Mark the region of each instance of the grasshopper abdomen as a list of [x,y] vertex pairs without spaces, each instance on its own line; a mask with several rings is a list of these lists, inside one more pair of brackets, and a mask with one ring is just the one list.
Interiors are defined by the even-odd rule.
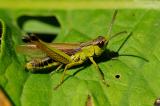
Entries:
[[55,62],[52,58],[48,57],[43,57],[45,58],[40,58],[34,59],[27,63],[26,66],[27,69],[32,72],[36,72],[38,69],[38,71],[41,70],[48,68],[56,67],[57,66],[61,64],[59,62]]

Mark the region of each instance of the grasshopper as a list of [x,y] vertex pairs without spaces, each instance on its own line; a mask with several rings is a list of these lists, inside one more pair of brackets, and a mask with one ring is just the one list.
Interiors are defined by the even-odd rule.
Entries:
[[[29,36],[24,39],[31,44],[27,45],[23,45],[19,46],[19,50],[25,50],[30,49],[34,51],[36,50],[41,54],[46,54],[41,57],[43,58],[33,59],[29,62],[26,64],[26,68],[33,71],[40,69],[47,68],[53,66],[57,66],[59,67],[55,70],[59,70],[62,66],[62,65],[66,65],[65,66],[61,79],[59,83],[55,88],[56,89],[61,85],[63,84],[64,80],[64,78],[68,69],[74,66],[80,65],[84,63],[86,60],[90,60],[96,68],[96,69],[98,72],[103,83],[105,83],[104,75],[97,64],[94,60],[94,57],[98,57],[102,55],[102,54],[106,49],[106,47],[110,40],[118,35],[126,33],[126,31],[120,32],[116,34],[113,36],[110,35],[112,28],[117,12],[117,10],[115,10],[109,27],[108,34],[109,38],[107,40],[105,37],[101,36],[99,36],[95,39],[91,40],[87,42],[77,43],[48,43],[44,42],[37,37],[35,36]],[[131,35],[130,33],[129,36]]]

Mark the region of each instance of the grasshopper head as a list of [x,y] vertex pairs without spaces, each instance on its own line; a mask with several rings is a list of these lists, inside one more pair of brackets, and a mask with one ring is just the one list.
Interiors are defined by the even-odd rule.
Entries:
[[108,41],[107,41],[105,37],[101,36],[99,36],[94,40],[93,41],[93,45],[97,45],[101,48],[105,47],[106,46]]
[[105,48],[111,39],[115,38],[115,37],[128,32],[124,31],[121,31],[123,32],[119,32],[112,36],[107,39],[105,37],[101,36],[99,36],[95,39],[94,39],[92,44],[95,45],[97,45],[101,48]]

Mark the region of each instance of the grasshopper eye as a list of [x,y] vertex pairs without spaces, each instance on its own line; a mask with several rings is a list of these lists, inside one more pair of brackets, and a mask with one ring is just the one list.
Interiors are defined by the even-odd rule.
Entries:
[[97,40],[97,44],[100,48],[105,46],[103,45],[106,45],[106,39],[104,37],[100,36],[99,36]]
[[98,43],[99,48],[100,47],[103,47],[105,45],[105,41],[102,41]]

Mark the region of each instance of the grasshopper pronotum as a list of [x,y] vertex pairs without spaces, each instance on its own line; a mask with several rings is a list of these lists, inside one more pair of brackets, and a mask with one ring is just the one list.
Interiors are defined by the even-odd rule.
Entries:
[[[104,75],[103,74],[100,70],[98,65],[97,64],[94,60],[94,57],[102,56],[101,55],[105,50],[107,45],[110,40],[118,35],[125,33],[127,32],[125,31],[121,32],[114,35],[115,36],[110,36],[111,34],[112,26],[114,22],[117,12],[117,10],[115,10],[111,23],[109,27],[108,34],[109,38],[107,40],[106,38],[102,36],[98,36],[97,38],[87,42],[79,43],[48,43],[44,42],[36,37],[37,36],[29,36],[25,38],[26,40],[30,42],[30,44],[28,45],[23,45],[19,46],[20,51],[23,48],[36,50],[36,49],[40,52],[42,52],[46,55],[42,58],[34,59],[29,62],[26,64],[26,68],[30,70],[35,70],[49,67],[55,65],[60,66],[56,69],[58,70],[62,65],[66,65],[65,66],[61,79],[59,83],[56,87],[57,88],[64,82],[64,78],[68,69],[74,66],[80,65],[85,62],[83,61],[89,60],[93,63],[99,73],[101,77],[101,80],[105,83]],[[130,32],[129,37],[131,34]]]

